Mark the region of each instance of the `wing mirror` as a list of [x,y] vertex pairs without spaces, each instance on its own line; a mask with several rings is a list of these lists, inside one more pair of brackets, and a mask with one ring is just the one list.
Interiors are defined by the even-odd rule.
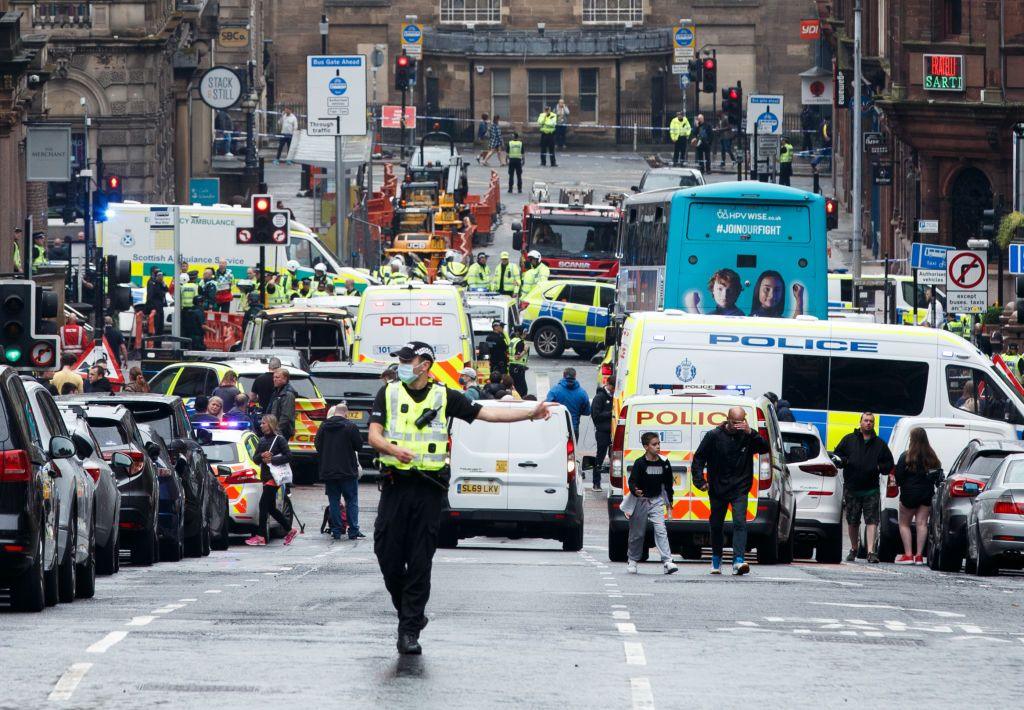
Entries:
[[227,465],[217,465],[215,468],[218,477],[226,477],[232,475],[232,469]]
[[145,445],[145,449],[150,458],[154,461],[158,459],[161,453],[160,447],[154,442],[147,442]]
[[69,437],[58,435],[52,437],[49,444],[49,454],[52,459],[65,459],[70,458],[76,455],[76,448],[74,442]]
[[84,459],[92,457],[95,453],[94,448],[89,440],[80,434],[75,433],[72,438],[76,451],[77,455],[80,459]]
[[965,481],[963,488],[964,492],[969,496],[977,496],[981,491],[981,487],[977,482],[971,481]]
[[115,452],[112,456],[110,465],[117,475],[124,476],[128,475],[133,462],[131,458],[126,454],[122,452]]

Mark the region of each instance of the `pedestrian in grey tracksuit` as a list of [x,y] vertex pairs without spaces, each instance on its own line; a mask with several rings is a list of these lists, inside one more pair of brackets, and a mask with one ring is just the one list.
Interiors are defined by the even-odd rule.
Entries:
[[665,522],[666,511],[671,509],[673,498],[673,476],[670,463],[660,457],[660,439],[655,432],[646,432],[640,437],[645,453],[634,462],[628,480],[628,489],[636,502],[629,516],[628,559],[627,572],[637,574],[637,563],[643,556],[646,531],[648,522],[653,526],[654,540],[660,554],[665,574],[672,574],[678,569],[671,559],[671,552]]

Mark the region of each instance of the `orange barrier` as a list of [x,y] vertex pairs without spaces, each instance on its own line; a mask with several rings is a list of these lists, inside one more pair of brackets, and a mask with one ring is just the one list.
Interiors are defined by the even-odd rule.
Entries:
[[[155,311],[151,312],[147,318],[143,311],[137,311],[134,316],[132,328],[129,338],[133,341],[135,350],[141,350],[143,338],[144,334],[152,336],[155,331]],[[152,343],[148,343],[147,347],[152,349]]]
[[207,311],[204,327],[204,343],[208,349],[213,350],[227,351],[236,344],[241,342],[242,336],[242,325],[244,317],[242,314]]

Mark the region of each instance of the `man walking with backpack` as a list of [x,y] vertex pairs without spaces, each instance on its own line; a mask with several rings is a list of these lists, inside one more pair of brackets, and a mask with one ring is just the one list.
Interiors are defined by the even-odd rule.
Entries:
[[327,419],[318,430],[313,443],[318,456],[318,467],[319,479],[324,483],[329,506],[331,531],[333,540],[340,540],[343,530],[340,506],[340,499],[344,497],[348,526],[348,536],[351,541],[365,537],[358,528],[358,476],[359,472],[358,453],[361,447],[361,437],[358,429],[347,417],[349,408],[343,403],[333,406]]

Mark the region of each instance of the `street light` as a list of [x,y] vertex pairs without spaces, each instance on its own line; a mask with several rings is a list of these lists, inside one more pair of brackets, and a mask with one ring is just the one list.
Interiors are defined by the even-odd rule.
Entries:
[[326,55],[327,53],[327,40],[329,29],[329,22],[326,14],[322,14],[319,24],[319,32],[321,36],[321,54]]

